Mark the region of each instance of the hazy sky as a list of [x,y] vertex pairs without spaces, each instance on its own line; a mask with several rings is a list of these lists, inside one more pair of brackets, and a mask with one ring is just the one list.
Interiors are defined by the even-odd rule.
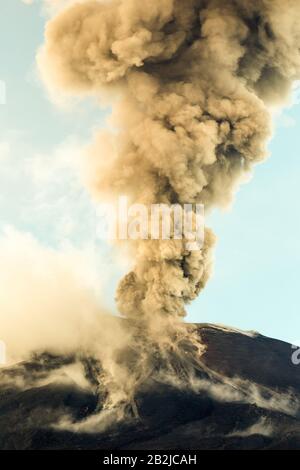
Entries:
[[[43,31],[46,18],[42,13],[40,0],[27,5],[19,0],[1,0],[0,33],[1,54],[0,79],[6,86],[6,103],[0,105],[0,231],[6,230],[8,226],[18,230],[32,233],[43,244],[57,247],[68,241],[77,247],[95,246],[93,207],[87,194],[77,176],[77,163],[79,150],[91,137],[94,129],[104,124],[110,109],[101,109],[91,99],[63,109],[55,107],[50,101],[37,75],[35,67],[35,55],[43,40]],[[295,91],[294,104],[276,118],[275,134],[270,146],[271,158],[256,169],[254,178],[240,190],[232,209],[225,213],[215,212],[209,221],[218,237],[214,275],[204,292],[189,308],[189,321],[217,322],[245,329],[256,330],[267,335],[291,341],[300,340],[300,301],[298,296],[300,271],[300,226],[298,202],[300,198],[300,159],[298,155],[300,140],[300,106]],[[110,268],[115,264],[110,251],[96,245],[108,266],[112,279],[108,293],[112,305],[114,286],[122,273]]]

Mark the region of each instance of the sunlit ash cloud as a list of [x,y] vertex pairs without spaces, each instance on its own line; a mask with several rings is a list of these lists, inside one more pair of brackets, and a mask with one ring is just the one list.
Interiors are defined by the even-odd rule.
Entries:
[[[239,185],[248,178],[256,164],[262,162],[267,156],[266,145],[271,133],[271,110],[288,99],[294,81],[299,79],[300,4],[298,0],[144,0],[117,0],[109,2],[90,1],[76,4],[57,14],[47,24],[44,45],[38,55],[38,62],[43,79],[50,90],[76,95],[94,95],[97,100],[112,98],[111,130],[100,130],[86,150],[86,164],[85,177],[92,194],[98,199],[112,201],[124,194],[130,202],[149,206],[153,204],[203,204],[207,209],[229,206]],[[180,344],[187,343],[201,351],[199,340],[182,323],[186,305],[197,297],[211,276],[215,235],[206,227],[203,247],[196,251],[188,250],[184,240],[138,240],[125,245],[134,261],[133,269],[120,281],[116,296],[119,312],[125,319],[124,334],[129,340],[115,355],[115,365],[110,367],[108,386],[109,391],[123,390],[121,396],[130,399],[136,387],[151,371],[151,354],[157,350],[171,370],[172,356],[184,371],[188,368],[188,360],[180,351]]]

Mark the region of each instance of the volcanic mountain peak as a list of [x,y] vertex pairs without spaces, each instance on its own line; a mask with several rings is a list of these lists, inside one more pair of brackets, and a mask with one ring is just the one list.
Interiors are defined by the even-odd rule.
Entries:
[[201,324],[195,327],[206,349],[201,358],[202,370],[196,369],[189,382],[170,377],[164,377],[159,370],[140,385],[133,399],[134,407],[127,405],[121,409],[105,407],[105,393],[97,377],[97,362],[91,358],[63,357],[43,354],[28,361],[1,370],[0,400],[0,449],[76,448],[165,449],[181,449],[300,448],[300,418],[298,397],[300,392],[300,369],[291,362],[292,349],[289,344],[254,333],[246,333],[218,325]]

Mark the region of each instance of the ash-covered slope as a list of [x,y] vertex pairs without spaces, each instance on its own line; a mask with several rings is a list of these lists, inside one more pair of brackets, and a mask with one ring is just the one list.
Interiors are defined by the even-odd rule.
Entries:
[[207,349],[202,357],[202,370],[196,370],[192,379],[185,384],[170,380],[161,380],[157,371],[142,384],[133,400],[133,405],[125,409],[125,417],[115,409],[103,409],[104,392],[97,380],[97,365],[92,359],[67,357],[39,356],[28,362],[0,371],[0,449],[199,449],[273,449],[300,448],[300,411],[298,399],[300,392],[300,366],[293,365],[291,359],[292,353],[291,345],[256,334],[244,333],[212,325],[198,325],[198,332]]

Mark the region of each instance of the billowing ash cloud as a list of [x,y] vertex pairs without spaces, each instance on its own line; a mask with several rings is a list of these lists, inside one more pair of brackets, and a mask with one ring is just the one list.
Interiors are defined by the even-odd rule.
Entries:
[[99,358],[108,375],[113,375],[116,367],[115,356],[119,348],[124,348],[130,340],[116,318],[108,314],[103,306],[99,291],[100,280],[90,255],[81,250],[70,247],[56,251],[41,245],[29,235],[7,229],[0,237],[0,257],[1,261],[0,280],[1,287],[0,298],[0,317],[1,333],[0,338],[7,347],[7,362],[12,363],[22,360],[27,360],[33,354],[47,352],[52,354],[90,356]]
[[[113,105],[114,134],[101,132],[89,150],[89,160],[92,187],[100,193],[115,196],[126,193],[134,202],[151,203],[204,203],[207,208],[229,204],[237,187],[251,171],[254,165],[266,158],[266,143],[270,135],[270,106],[281,104],[288,95],[292,84],[300,75],[300,4],[298,0],[129,0],[116,0],[109,2],[92,1],[77,4],[59,14],[47,24],[45,45],[39,57],[42,72],[49,85],[71,92],[99,95],[105,89],[118,96]],[[181,317],[185,312],[185,304],[194,299],[205,285],[211,271],[211,253],[214,242],[214,235],[207,228],[204,249],[196,252],[187,251],[182,241],[143,241],[134,243],[136,266],[120,283],[117,295],[119,309],[125,316],[146,320],[149,327],[161,330],[161,321]]]

